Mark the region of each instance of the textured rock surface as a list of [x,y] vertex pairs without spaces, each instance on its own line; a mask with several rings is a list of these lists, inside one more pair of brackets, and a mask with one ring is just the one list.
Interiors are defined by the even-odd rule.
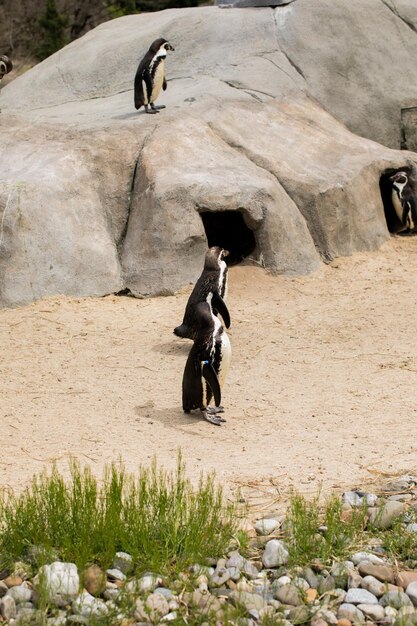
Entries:
[[[394,151],[350,133],[340,122],[346,123],[350,130],[395,148],[400,147],[401,102],[417,99],[417,38],[411,0],[363,0],[360,6],[340,0],[296,1],[274,8],[243,9],[204,7],[130,16],[107,22],[65,48],[1,90],[0,181],[0,305],[12,306],[52,294],[101,295],[127,288],[137,295],[172,293],[198,276],[207,240],[200,213],[239,211],[255,240],[254,259],[275,273],[304,273],[316,270],[321,260],[377,248],[388,236],[378,182],[383,171],[417,162],[415,154]],[[157,116],[145,116],[133,110],[132,84],[138,60],[151,41],[163,35],[177,48],[167,61],[168,90],[160,98],[168,108]]]

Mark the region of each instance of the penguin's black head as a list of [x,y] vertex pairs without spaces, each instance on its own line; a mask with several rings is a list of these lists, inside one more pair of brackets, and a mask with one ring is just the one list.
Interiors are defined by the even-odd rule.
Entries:
[[207,252],[205,258],[205,266],[204,264],[205,269],[216,270],[220,268],[220,265],[223,260],[229,253],[228,251],[218,246],[212,246]]
[[5,55],[1,55],[0,58],[0,81],[3,76],[11,71],[13,67],[12,61]]
[[400,171],[391,176],[389,180],[393,182],[393,184],[397,183],[399,186],[404,187],[408,182],[408,177],[405,171]]
[[150,47],[148,51],[155,55],[161,50],[170,51],[174,51],[174,47],[165,39],[163,38],[159,38],[153,42]]

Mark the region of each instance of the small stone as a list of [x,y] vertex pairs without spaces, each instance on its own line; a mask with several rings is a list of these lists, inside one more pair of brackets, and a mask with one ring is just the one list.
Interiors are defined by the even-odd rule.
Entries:
[[395,583],[404,589],[406,589],[410,583],[415,582],[417,581],[417,571],[402,571],[400,572],[399,572],[396,578],[396,579]]
[[259,572],[257,568],[250,561],[246,560],[243,565],[241,569],[242,573],[246,575],[247,577],[251,579],[255,579],[259,574]]
[[228,554],[228,558],[225,564],[226,568],[235,567],[241,570],[245,564],[246,560],[238,551],[233,551]]
[[162,582],[162,578],[152,573],[146,573],[141,578],[132,580],[127,583],[125,587],[128,592],[135,593],[142,593],[153,592],[155,588],[159,586]]
[[385,611],[383,607],[378,604],[358,604],[358,609],[362,611],[366,617],[372,619],[370,620],[379,621],[383,619],[385,615]]
[[413,582],[412,582],[407,586],[406,590],[406,594],[408,595],[412,602],[414,606],[417,606],[417,581]]
[[80,582],[76,564],[56,561],[50,564],[45,565],[40,568],[38,573],[33,580],[35,589],[42,589],[42,594],[46,594],[48,601],[60,607],[64,606],[74,599],[78,594]]
[[397,615],[398,611],[395,608],[390,606],[386,606],[385,609],[385,613],[386,617],[394,619]]
[[16,617],[16,604],[13,597],[5,595],[0,601],[0,615],[6,620],[10,620]]
[[368,561],[375,564],[379,564],[383,565],[385,561],[381,558],[370,552],[366,551],[361,551],[352,555],[351,559],[354,564],[357,565],[361,562],[364,561]]
[[337,622],[337,626],[352,626],[352,624],[350,620],[346,618],[339,618]]
[[295,606],[303,604],[303,597],[298,588],[291,584],[289,584],[278,588],[275,592],[274,595],[275,598],[284,604]]
[[417,523],[411,523],[406,526],[406,530],[413,533],[417,532]]
[[341,619],[346,619],[353,623],[363,623],[365,620],[364,614],[355,605],[347,603],[343,603],[338,609],[337,615],[339,624]]
[[255,529],[258,535],[265,536],[270,535],[279,525],[278,520],[270,518],[263,518],[265,519],[258,520],[255,525]]
[[107,569],[106,572],[107,578],[111,581],[115,582],[116,581],[120,581],[122,582],[126,580],[126,576],[123,572],[118,569],[114,568],[110,568],[112,569]]
[[126,575],[130,573],[133,568],[133,557],[129,554],[125,552],[117,552],[115,555],[112,566],[112,568],[119,570]]
[[243,606],[248,611],[255,610],[259,611],[268,605],[267,604],[266,600],[261,596],[255,593],[249,593],[246,591],[232,591],[229,597],[230,600],[234,606]]
[[403,592],[391,592],[386,593],[380,598],[379,603],[385,607],[389,606],[398,610],[403,606],[412,605],[411,600],[407,594]]
[[318,596],[318,592],[317,589],[311,588],[310,588],[306,591],[306,602],[309,603],[313,603],[315,599],[316,600]]
[[404,506],[401,502],[391,501],[387,501],[382,507],[378,507],[372,510],[369,517],[369,521],[371,525],[378,529],[386,529],[390,528],[395,520],[404,513]]
[[160,622],[168,622],[173,621],[177,619],[177,614],[174,610],[173,612],[170,612],[161,618]]
[[78,615],[80,615],[89,618],[93,616],[98,617],[104,616],[108,614],[108,608],[103,600],[96,598],[90,594],[84,589],[74,601],[73,599],[72,606],[73,612]]
[[162,617],[169,613],[169,607],[167,599],[163,595],[154,593],[147,597],[145,604],[152,621],[156,621],[157,619]]
[[[338,621],[336,616],[335,613],[327,609],[322,608],[317,614],[317,618],[318,617],[322,620],[328,625],[336,625]],[[313,621],[312,619],[312,623],[313,625]]]
[[20,586],[23,582],[23,579],[19,576],[14,575],[10,575],[3,579],[3,583],[9,588],[16,586]]
[[264,552],[262,556],[262,562],[265,568],[271,568],[278,567],[287,563],[288,561],[289,555],[288,551],[282,541],[276,539],[272,539],[266,544]]
[[313,571],[311,568],[306,568],[302,571],[301,575],[309,584],[310,587],[314,589],[318,589],[319,584],[319,580],[317,576]]
[[336,588],[336,583],[334,577],[330,575],[324,578],[319,584],[319,588],[318,589],[320,595],[321,595],[327,592]]
[[311,613],[309,608],[305,606],[297,606],[290,609],[288,615],[289,621],[293,624],[304,624],[309,622]]
[[345,597],[345,603],[350,604],[358,605],[359,604],[378,604],[378,599],[371,593],[365,589],[358,588],[356,589],[349,589]]
[[362,582],[362,578],[359,573],[355,570],[350,570],[349,573],[348,577],[347,586],[348,589],[353,588],[358,588],[361,586]]
[[357,507],[362,505],[364,500],[364,495],[366,495],[362,492],[351,491],[347,491],[342,494],[342,500],[343,504],[346,504],[352,507]]
[[82,574],[82,578],[85,589],[93,596],[99,596],[103,592],[106,587],[106,576],[102,569],[98,565],[94,564],[86,569]]
[[364,577],[361,582],[362,589],[365,589],[378,598],[381,597],[387,591],[386,586],[384,583],[374,577],[369,575]]
[[214,572],[209,581],[210,586],[219,587],[225,584],[226,581],[230,579],[230,574],[229,570],[224,567],[218,567]]
[[118,597],[120,594],[120,590],[116,588],[115,589],[107,588],[103,593],[104,600],[105,599],[111,601],[115,601]]
[[387,565],[374,564],[369,562],[364,561],[358,564],[358,569],[359,573],[363,576],[372,576],[380,581],[385,582],[394,583],[395,579],[395,573],[393,568]]
[[292,580],[289,576],[285,575],[280,577],[275,581],[274,580],[274,584],[277,588],[282,586],[290,584]]
[[30,602],[32,597],[33,592],[32,589],[23,584],[18,586],[14,586],[9,589],[6,595],[14,598],[16,604],[18,604],[26,602]]

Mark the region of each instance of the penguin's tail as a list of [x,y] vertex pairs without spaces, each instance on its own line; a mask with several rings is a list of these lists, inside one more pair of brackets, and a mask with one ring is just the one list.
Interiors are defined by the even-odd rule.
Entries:
[[179,326],[175,328],[174,327],[173,333],[177,336],[181,338],[189,338],[190,336],[189,332],[189,328],[187,325],[183,324]]

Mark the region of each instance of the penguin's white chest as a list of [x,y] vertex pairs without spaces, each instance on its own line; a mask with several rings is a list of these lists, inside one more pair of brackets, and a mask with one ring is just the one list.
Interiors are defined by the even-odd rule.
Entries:
[[150,100],[151,103],[155,102],[159,95],[162,88],[164,77],[164,58],[158,63],[153,80],[153,86],[151,95]]
[[403,209],[401,201],[395,189],[392,192],[392,201],[396,214],[400,221],[402,221],[403,217]]

